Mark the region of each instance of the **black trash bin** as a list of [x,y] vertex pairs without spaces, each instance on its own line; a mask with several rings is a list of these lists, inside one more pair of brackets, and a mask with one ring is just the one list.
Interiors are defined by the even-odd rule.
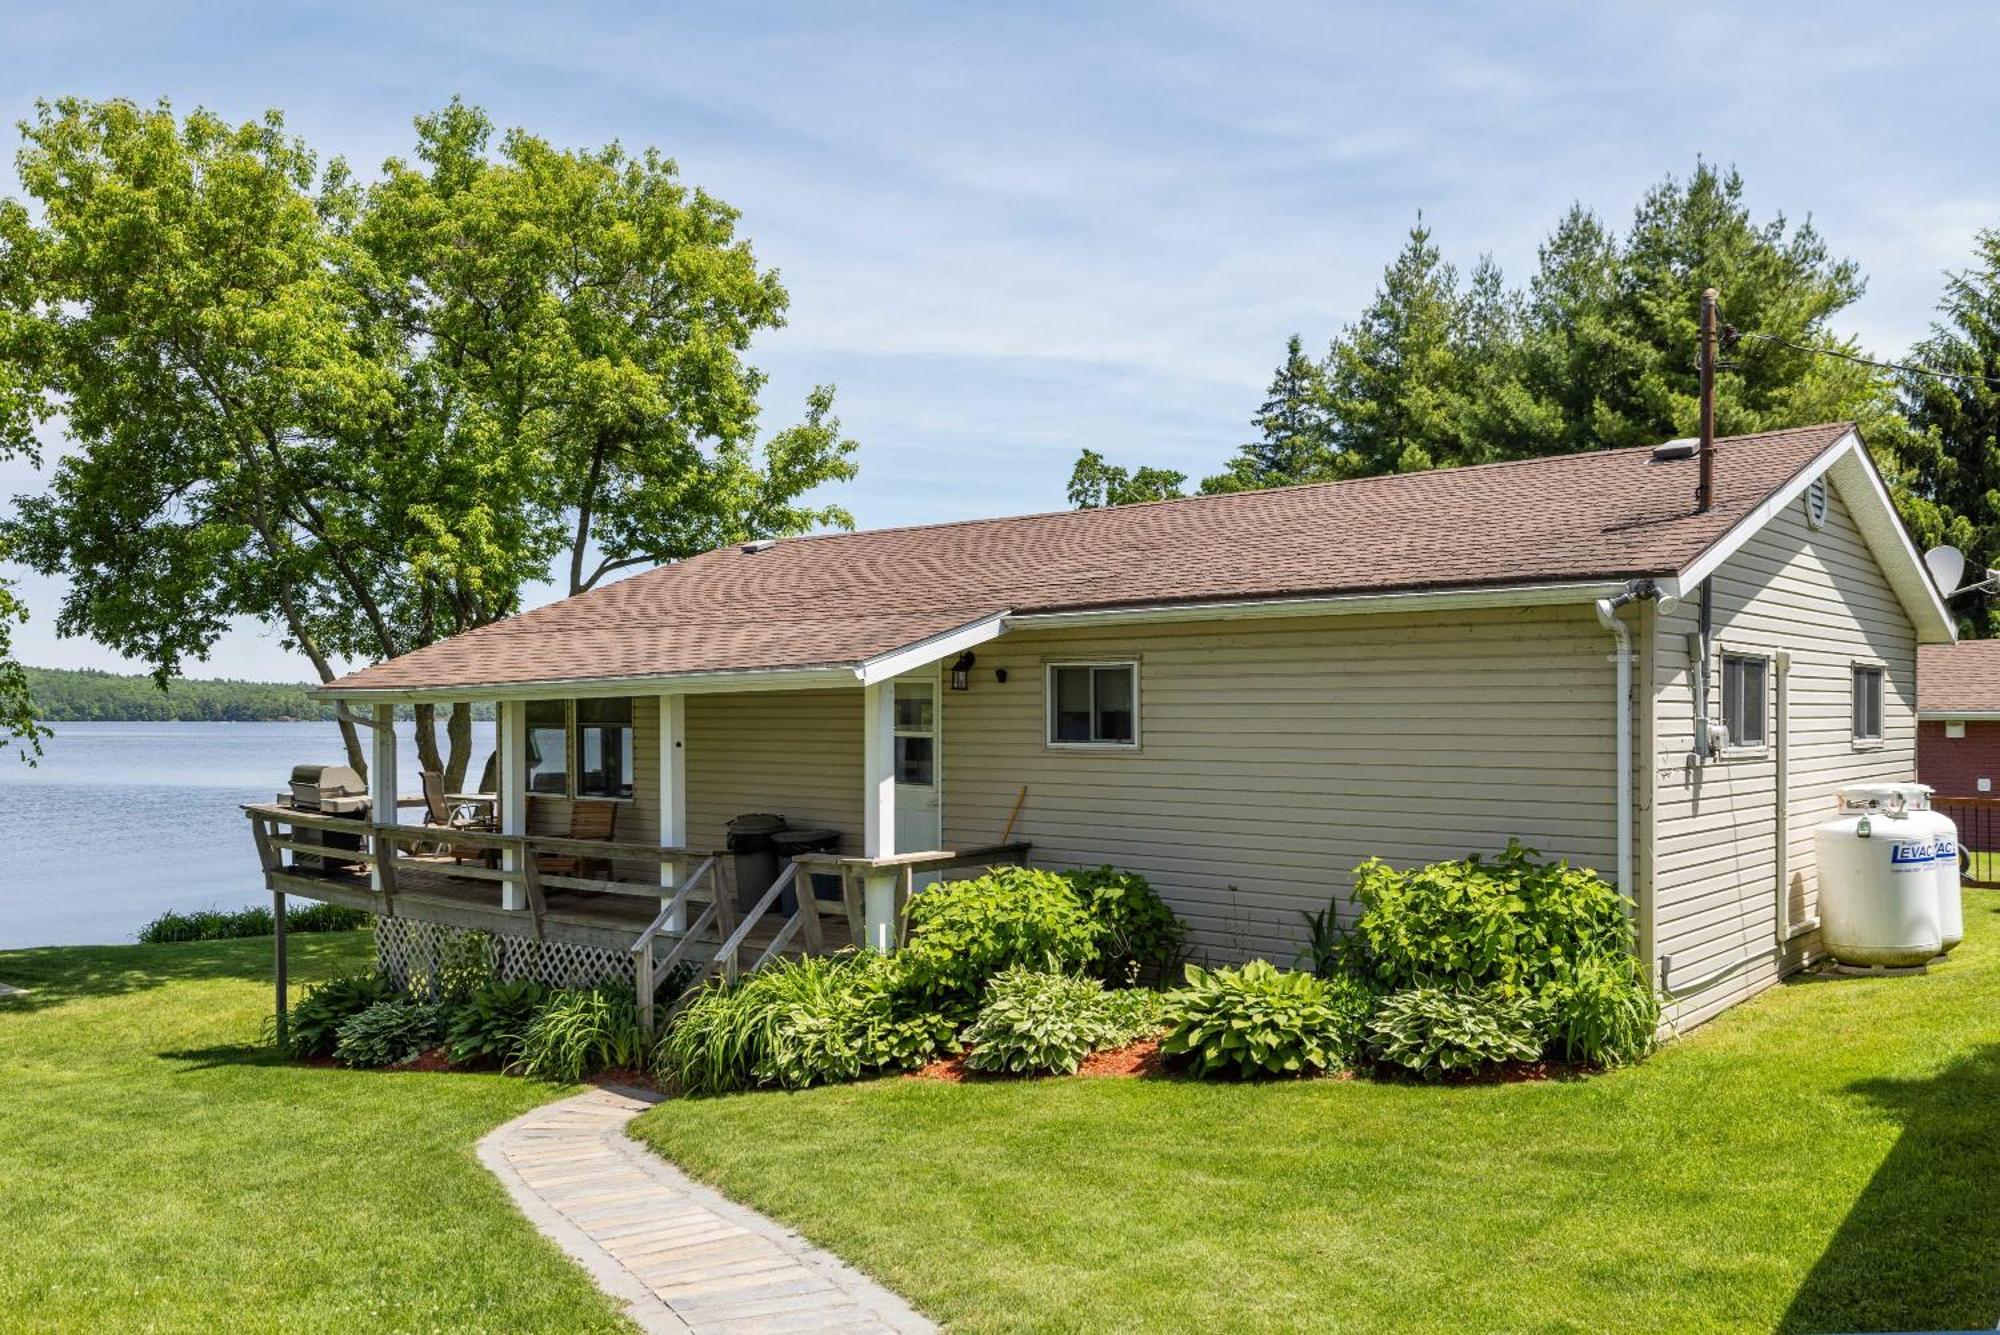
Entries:
[[746,911],[753,907],[778,877],[780,862],[773,838],[788,827],[784,816],[768,813],[746,813],[729,821],[727,827],[727,848],[734,856],[734,871],[740,910]]
[[[825,829],[788,829],[770,837],[781,867],[784,862],[801,854],[833,851],[838,848],[841,838],[840,831]],[[797,900],[792,889],[788,889],[780,898],[780,908],[788,916],[797,910]]]

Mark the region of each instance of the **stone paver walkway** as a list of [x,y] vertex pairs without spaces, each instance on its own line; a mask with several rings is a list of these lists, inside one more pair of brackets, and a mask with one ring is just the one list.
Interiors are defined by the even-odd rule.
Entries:
[[585,1267],[604,1290],[625,1303],[627,1313],[643,1330],[681,1332],[934,1331],[934,1325],[873,1280],[789,1230],[701,1185],[626,1136],[626,1125],[658,1098],[641,1090],[597,1089],[541,1108],[498,1128],[480,1142],[477,1153],[535,1225]]

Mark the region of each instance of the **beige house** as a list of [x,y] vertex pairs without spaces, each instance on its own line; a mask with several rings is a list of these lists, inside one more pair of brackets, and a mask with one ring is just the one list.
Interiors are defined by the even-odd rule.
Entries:
[[[1816,950],[1812,830],[1842,783],[1914,776],[1916,646],[1950,641],[1953,628],[1853,428],[1839,424],[1720,441],[1714,506],[1696,512],[1696,461],[1683,444],[1117,508],[782,540],[711,552],[367,668],[325,689],[380,721],[405,702],[495,701],[501,724],[496,831],[453,834],[388,820],[398,788],[391,746],[377,745],[373,840],[345,866],[310,867],[316,816],[253,808],[272,889],[632,955],[641,984],[680,960],[730,971],[785,950],[893,944],[901,898],[941,869],[1012,857],[1052,866],[1114,864],[1146,874],[1188,924],[1198,954],[1291,961],[1303,944],[1302,915],[1346,894],[1354,864],[1375,855],[1404,865],[1502,848],[1510,838],[1599,869],[1630,897],[1644,953],[1677,1021],[1695,1023],[1801,966]],[[838,847],[786,861],[780,885],[731,888],[721,850],[730,818],[763,811],[838,833]],[[612,840],[569,840],[578,803],[616,805]]]

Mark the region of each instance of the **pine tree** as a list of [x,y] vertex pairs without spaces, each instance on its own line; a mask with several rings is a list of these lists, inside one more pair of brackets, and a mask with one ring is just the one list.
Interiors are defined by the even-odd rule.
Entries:
[[1288,339],[1285,359],[1273,377],[1265,400],[1252,420],[1260,436],[1240,446],[1225,473],[1205,479],[1201,489],[1206,493],[1241,491],[1337,477],[1335,456],[1325,406],[1325,384],[1322,368],[1305,353],[1302,337],[1294,333]]
[[[1908,464],[1903,509],[1922,542],[1948,541],[1966,551],[1969,582],[2000,562],[2000,385],[1992,378],[2000,376],[2000,229],[1979,234],[1975,267],[1949,276],[1937,323],[1911,354],[1915,364],[1957,374],[1958,379],[1909,374],[1902,383],[1902,404],[1912,431],[1899,456]],[[2000,631],[1994,596],[1984,592],[1956,599],[1951,606],[1971,635],[1985,637]]]

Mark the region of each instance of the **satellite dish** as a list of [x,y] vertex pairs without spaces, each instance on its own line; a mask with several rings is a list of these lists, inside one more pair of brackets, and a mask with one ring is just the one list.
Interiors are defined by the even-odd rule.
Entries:
[[1947,596],[1958,590],[1963,578],[1965,567],[1965,555],[1958,549],[1951,546],[1939,546],[1926,551],[1923,560],[1941,594]]

